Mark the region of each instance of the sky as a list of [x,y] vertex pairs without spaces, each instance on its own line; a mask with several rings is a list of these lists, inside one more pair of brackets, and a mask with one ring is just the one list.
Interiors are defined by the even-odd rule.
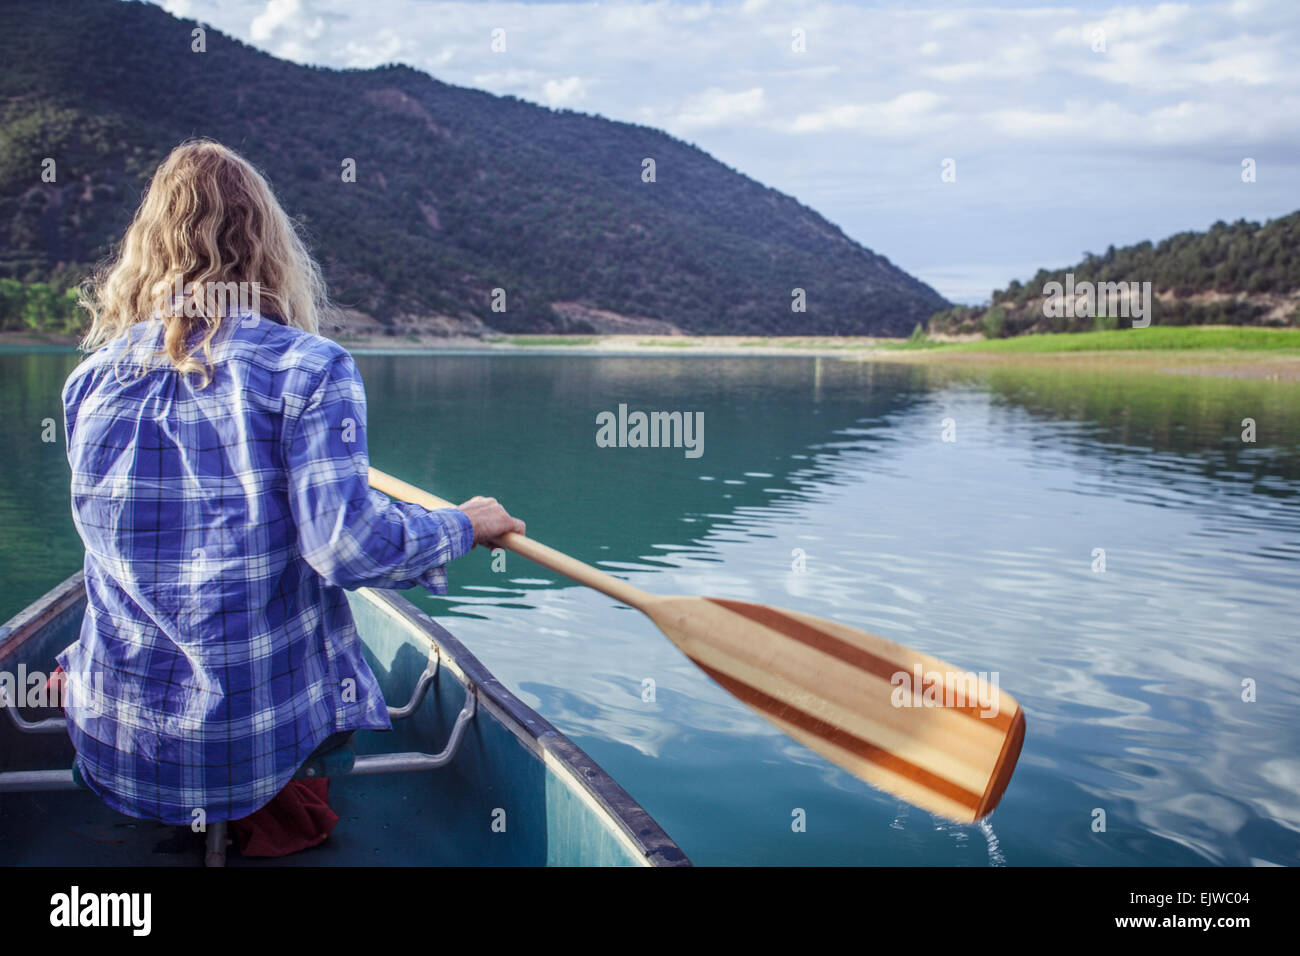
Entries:
[[[662,129],[765,184],[789,194],[955,302],[979,303],[1013,279],[1026,280],[1041,267],[1067,266],[1087,253],[1244,218],[1263,222],[1300,209],[1300,0],[1234,0],[1176,3],[1023,2],[780,0],[612,2],[442,2],[438,0],[155,0],[159,5],[292,62],[359,69],[400,61],[445,82]],[[493,30],[504,30],[504,49],[493,50]],[[1242,181],[1246,160],[1253,160],[1254,182]]]

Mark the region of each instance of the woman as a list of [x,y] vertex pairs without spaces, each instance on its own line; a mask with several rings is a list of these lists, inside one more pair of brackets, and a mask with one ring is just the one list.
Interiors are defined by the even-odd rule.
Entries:
[[[356,367],[346,350],[315,333],[328,302],[319,270],[262,176],[243,158],[213,141],[190,141],[176,148],[158,168],[114,261],[92,280],[82,300],[94,320],[81,347],[92,354],[70,375],[63,392],[75,524],[84,542],[88,606],[79,640],[63,652],[69,730],[82,777],[108,805],[133,816],[186,825],[240,819],[269,803],[320,744],[358,729],[390,729],[384,701],[363,654],[343,589],[368,586],[446,590],[445,565],[477,544],[525,527],[491,498],[475,497],[456,509],[432,510],[390,500],[369,489],[365,394]],[[232,289],[246,307],[229,306]]]

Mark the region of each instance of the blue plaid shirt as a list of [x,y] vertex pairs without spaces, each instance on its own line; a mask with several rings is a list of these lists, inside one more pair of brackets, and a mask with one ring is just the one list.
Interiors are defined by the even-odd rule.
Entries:
[[272,800],[316,747],[337,731],[390,728],[384,698],[364,657],[344,590],[365,586],[446,590],[445,564],[472,549],[473,525],[459,509],[434,510],[392,501],[368,487],[365,390],[350,354],[329,340],[252,315],[224,320],[213,345],[214,378],[208,386],[146,356],[161,346],[161,322],[144,321],[86,359],[69,377],[63,392],[75,524],[84,542],[88,605],[79,640],[58,656],[67,676],[67,722],[82,776],[108,805],[133,816],[179,824],[244,818]]

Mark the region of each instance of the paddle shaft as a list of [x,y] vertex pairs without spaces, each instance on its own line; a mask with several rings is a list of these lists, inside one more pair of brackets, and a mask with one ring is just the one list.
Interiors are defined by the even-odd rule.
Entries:
[[[509,532],[490,544],[504,548],[621,602],[644,611],[646,602],[652,598],[650,594],[578,560],[518,533]],[[451,508],[455,505],[420,488],[372,467],[369,476],[370,486],[391,497],[410,502],[432,510]]]

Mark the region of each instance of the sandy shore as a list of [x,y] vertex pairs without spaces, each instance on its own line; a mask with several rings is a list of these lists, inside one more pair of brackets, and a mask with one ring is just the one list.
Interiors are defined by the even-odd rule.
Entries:
[[819,355],[834,356],[851,355],[866,356],[888,351],[888,343],[900,343],[904,341],[872,337],[791,337],[787,338],[752,336],[660,336],[625,334],[601,335],[549,336],[541,335],[498,336],[490,338],[422,337],[391,337],[379,336],[339,339],[351,351],[383,351],[458,350],[595,354]]
[[53,346],[74,348],[78,341],[78,337],[51,334],[5,331],[0,331],[0,346],[20,347],[25,346]]
[[[371,336],[339,339],[352,352],[392,354],[453,351],[603,355],[796,356],[969,367],[1031,366],[1039,368],[1124,370],[1300,382],[1300,355],[1262,351],[1213,350],[1209,349],[1047,353],[953,352],[937,349],[900,349],[903,340],[868,337],[808,337],[603,335],[599,336],[498,336],[490,338],[421,336]],[[76,346],[76,337],[2,331],[0,346]]]

